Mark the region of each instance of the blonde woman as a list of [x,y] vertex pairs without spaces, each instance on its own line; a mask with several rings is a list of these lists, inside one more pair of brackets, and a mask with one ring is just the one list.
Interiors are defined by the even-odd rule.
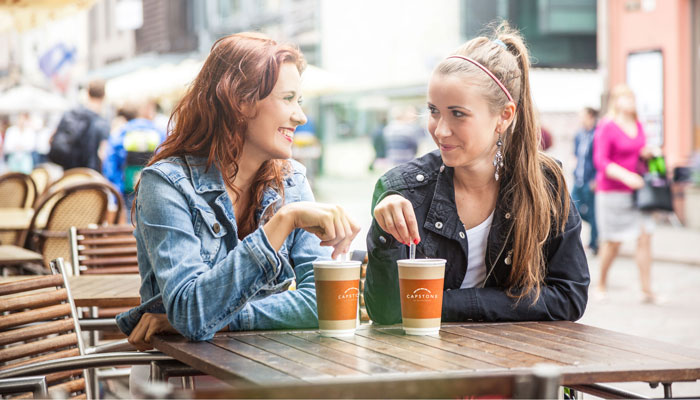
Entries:
[[635,97],[630,88],[624,85],[618,85],[612,90],[609,103],[610,109],[606,119],[597,128],[594,139],[594,162],[598,173],[596,179],[596,216],[601,244],[599,253],[601,271],[596,295],[601,298],[606,295],[608,273],[623,241],[637,239],[637,249],[635,256],[640,275],[643,302],[656,302],[651,286],[651,236],[654,226],[651,216],[636,209],[633,203],[633,191],[644,186],[643,177],[638,173],[640,160],[660,154],[660,148],[646,145],[646,137],[643,127],[637,118]]
[[416,256],[447,259],[442,315],[443,321],[461,321],[576,320],[582,316],[586,306],[589,275],[587,262],[580,239],[581,219],[570,201],[560,165],[550,157],[539,151],[540,131],[530,92],[528,51],[520,35],[503,23],[490,38],[478,37],[469,41],[439,63],[429,81],[427,108],[430,115],[427,129],[440,149],[387,172],[377,183],[372,203],[374,219],[367,239],[369,258],[364,297],[371,320],[383,324],[399,323],[401,316],[396,260],[408,257],[408,243],[417,243]]

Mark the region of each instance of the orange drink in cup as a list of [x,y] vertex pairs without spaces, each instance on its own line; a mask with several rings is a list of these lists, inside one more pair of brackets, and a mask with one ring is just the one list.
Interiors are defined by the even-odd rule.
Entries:
[[440,330],[445,267],[446,259],[404,259],[397,261],[398,268],[401,302],[402,323],[405,333],[411,335],[420,335],[437,334]]
[[353,336],[357,325],[359,293],[359,285],[361,270],[361,261],[317,261],[313,263],[317,305],[320,332],[322,336],[336,337]]

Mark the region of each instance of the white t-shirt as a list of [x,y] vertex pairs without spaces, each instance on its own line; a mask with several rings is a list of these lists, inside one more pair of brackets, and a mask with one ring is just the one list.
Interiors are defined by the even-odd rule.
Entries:
[[488,236],[492,223],[495,209],[484,221],[474,228],[466,230],[468,245],[468,257],[467,264],[468,266],[466,274],[460,288],[471,288],[481,286],[485,279],[486,274],[485,257],[485,253],[487,245]]

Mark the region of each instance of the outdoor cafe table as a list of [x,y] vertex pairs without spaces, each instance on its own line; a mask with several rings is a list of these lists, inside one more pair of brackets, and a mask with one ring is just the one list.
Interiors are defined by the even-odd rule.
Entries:
[[12,265],[24,263],[42,263],[43,259],[42,255],[33,251],[25,249],[21,247],[13,245],[0,245],[0,266],[7,265]]
[[18,208],[0,208],[0,231],[19,231],[28,229],[34,213],[34,209]]
[[[140,276],[137,274],[122,274],[118,275],[88,275],[70,276],[68,279],[76,307],[132,307],[140,304]],[[15,280],[31,278],[33,276],[27,275],[18,276],[4,277],[0,278],[0,283]]]
[[332,382],[339,377],[349,378],[361,385],[362,380],[393,379],[457,376],[524,372],[541,363],[557,365],[561,374],[561,384],[583,390],[591,385],[608,382],[636,382],[665,383],[666,394],[670,394],[670,382],[700,380],[700,350],[598,328],[578,323],[559,321],[555,322],[494,323],[471,323],[443,324],[439,336],[406,336],[399,326],[380,326],[362,325],[354,336],[346,338],[326,338],[311,330],[238,332],[219,332],[213,339],[202,342],[191,342],[179,335],[158,335],[151,340],[155,348],[198,370],[227,382],[266,386],[283,383],[312,385]]

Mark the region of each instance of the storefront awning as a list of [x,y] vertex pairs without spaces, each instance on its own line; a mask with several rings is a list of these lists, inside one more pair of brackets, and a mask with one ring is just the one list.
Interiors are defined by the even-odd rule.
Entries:
[[16,31],[20,32],[38,27],[51,21],[64,18],[91,7],[95,2],[95,0],[0,0],[0,32],[9,31]]

